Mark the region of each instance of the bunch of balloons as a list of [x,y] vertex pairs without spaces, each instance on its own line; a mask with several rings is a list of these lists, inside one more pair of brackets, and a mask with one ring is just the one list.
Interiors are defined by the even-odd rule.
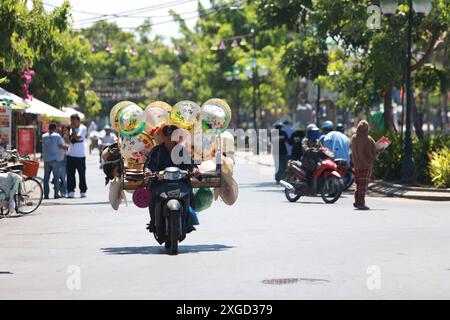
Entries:
[[[184,100],[177,103],[172,107],[164,101],[154,101],[144,108],[130,101],[124,101],[117,103],[110,111],[110,123],[119,134],[121,152],[128,165],[141,165],[145,163],[147,156],[153,147],[161,142],[160,129],[166,125],[175,125],[180,129],[175,132],[175,138],[192,152],[192,156],[202,160],[212,159],[214,156],[216,137],[228,128],[232,116],[230,106],[222,99],[208,99],[201,107],[195,102]],[[196,143],[200,147],[195,147]]]

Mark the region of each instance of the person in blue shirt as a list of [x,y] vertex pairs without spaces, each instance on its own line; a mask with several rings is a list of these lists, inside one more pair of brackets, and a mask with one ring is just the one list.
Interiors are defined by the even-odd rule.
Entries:
[[335,155],[335,159],[342,159],[346,160],[347,164],[350,164],[350,140],[346,135],[341,132],[337,131],[332,131],[325,135],[323,142],[323,146],[331,150]]
[[67,150],[67,148],[64,144],[63,138],[56,132],[57,126],[53,123],[49,125],[48,132],[42,135],[43,148],[44,170],[44,199],[49,199],[49,188],[50,174],[53,173],[54,181],[54,198],[56,199],[60,198],[59,191],[59,183],[60,167],[59,169],[61,154],[61,149]]
[[319,139],[320,142],[323,146],[325,136],[329,133],[333,131],[334,129],[334,125],[332,121],[328,120],[327,120],[322,123],[321,128],[322,134]]

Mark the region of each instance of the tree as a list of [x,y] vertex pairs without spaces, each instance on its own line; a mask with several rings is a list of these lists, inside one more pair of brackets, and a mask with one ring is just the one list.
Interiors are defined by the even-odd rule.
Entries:
[[[329,39],[333,40],[344,53],[345,69],[351,68],[355,70],[345,72],[345,77],[349,77],[343,81],[334,75],[327,75],[329,84],[331,88],[339,89],[349,100],[344,102],[354,110],[358,110],[362,106],[367,110],[371,105],[365,104],[373,100],[373,92],[380,99],[384,99],[385,113],[385,129],[392,127],[392,91],[394,87],[400,87],[403,81],[404,60],[406,47],[406,13],[409,9],[404,1],[399,8],[400,14],[390,17],[385,16],[381,17],[380,29],[368,29],[367,24],[369,16],[367,9],[372,3],[368,1],[338,1],[328,0],[304,1],[262,0],[258,2],[258,14],[265,25],[274,27],[287,26],[296,31],[309,27],[313,29],[318,44]],[[450,19],[448,19],[450,8],[447,0],[435,0],[433,4],[433,11],[426,17],[418,17],[414,29],[413,40],[415,44],[415,52],[426,52],[413,66],[413,70],[418,71],[430,58],[436,51],[439,41],[446,37]],[[297,50],[295,54],[286,57],[288,64],[295,64],[308,58],[308,52],[317,52],[318,48],[314,50]],[[313,72],[314,66],[305,64],[306,71],[300,68],[291,68],[291,72],[299,74],[300,70],[304,73]],[[360,92],[354,92],[350,86],[358,82]],[[291,41],[294,42],[303,35],[294,36]],[[355,95],[348,96],[353,91]]]
[[84,38],[78,36],[71,30],[70,17],[70,5],[66,0],[61,7],[56,8],[51,12],[46,12],[41,1],[34,1],[31,9],[27,8],[26,1],[12,0],[4,0],[0,8],[0,28],[2,32],[0,36],[0,76],[5,76],[9,79],[8,89],[16,93],[20,93],[20,76],[27,64],[36,71],[30,87],[31,94],[57,107],[82,101],[88,105],[86,109],[87,113],[95,113],[100,109],[96,101],[95,93],[87,91],[91,80],[89,72],[92,66],[89,44]]

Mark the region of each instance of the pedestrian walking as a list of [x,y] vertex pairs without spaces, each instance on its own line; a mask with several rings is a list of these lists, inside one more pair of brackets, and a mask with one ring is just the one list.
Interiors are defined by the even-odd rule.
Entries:
[[282,128],[281,128],[287,135],[288,139],[285,144],[286,146],[288,157],[289,158],[291,158],[292,157],[293,147],[290,142],[291,137],[294,131],[294,130],[291,125],[291,123],[289,120],[285,120],[282,125]]
[[60,198],[59,191],[59,182],[60,170],[59,166],[61,150],[65,148],[63,138],[56,132],[57,126],[53,123],[48,126],[48,132],[42,135],[43,147],[44,171],[44,199],[49,199],[49,194],[50,190],[49,185],[50,179],[50,175],[53,174],[54,184],[54,198],[56,199]]
[[63,138],[63,145],[66,147],[61,149],[60,156],[60,160],[59,164],[60,174],[61,188],[60,193],[61,197],[66,197],[68,196],[67,187],[67,172],[66,168],[67,164],[67,155],[70,145],[68,142],[69,140],[69,129],[65,126],[61,128],[60,129],[60,134]]
[[293,132],[289,139],[292,149],[291,159],[294,160],[300,160],[302,156],[302,141],[305,137],[305,133],[304,126],[303,124],[299,124],[297,129]]
[[355,202],[354,207],[360,210],[369,210],[370,208],[365,205],[365,195],[367,191],[375,159],[377,158],[379,153],[377,150],[375,142],[372,137],[368,135],[369,125],[367,121],[361,120],[358,124],[356,134],[351,137],[351,156],[355,171],[355,176],[356,190],[354,194]]
[[[282,179],[286,169],[289,156],[288,153],[287,145],[289,142],[289,138],[287,133],[283,129],[281,124],[275,125],[275,129],[278,129],[278,137],[272,137],[272,150],[274,150],[274,158],[277,171],[276,170],[275,179],[277,184],[279,184],[281,179]],[[278,144],[278,152],[277,152],[276,144]]]
[[87,133],[87,128],[81,122],[78,114],[72,114],[70,120],[70,134],[69,138],[70,142],[70,147],[67,156],[67,162],[66,166],[67,172],[67,176],[68,198],[75,198],[76,178],[76,172],[78,172],[79,178],[79,183],[80,195],[82,198],[86,197],[87,188],[86,179],[86,158],[84,141],[85,141]]

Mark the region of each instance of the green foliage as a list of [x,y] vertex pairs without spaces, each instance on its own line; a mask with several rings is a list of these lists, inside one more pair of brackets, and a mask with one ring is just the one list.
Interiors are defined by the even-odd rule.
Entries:
[[298,76],[305,77],[309,79],[316,79],[321,75],[326,74],[328,62],[328,57],[327,52],[319,48],[323,49],[320,42],[315,37],[309,37],[303,40],[294,41],[288,44],[286,51],[283,57],[283,66],[289,69],[288,73],[291,78],[294,78]]
[[[91,97],[87,100],[95,101],[94,92],[85,93],[92,79],[89,73],[92,68],[92,63],[89,43],[83,38],[74,34],[71,29],[70,3],[66,1],[59,7],[50,12],[45,11],[41,1],[34,1],[31,9],[27,8],[26,1],[12,0],[2,0],[0,7],[0,66],[0,76],[8,77],[7,89],[18,94],[20,85],[19,78],[28,60],[31,68],[35,70],[36,74],[30,87],[30,91],[32,95],[56,107],[60,107],[70,104],[80,103],[86,95]],[[85,112],[89,113],[98,111],[99,107],[86,106]]]
[[382,129],[376,128],[371,130],[371,135],[375,141],[376,141],[383,136],[386,136],[392,143],[384,152],[380,154],[374,165],[374,176],[380,179],[395,180],[399,180],[401,177],[401,169],[402,163],[403,147],[400,135],[392,130],[385,133]]
[[431,156],[431,160],[429,166],[429,170],[432,181],[435,187],[440,188],[450,188],[450,147],[445,147],[436,151],[432,152]]
[[[377,178],[395,181],[401,179],[402,165],[404,151],[403,150],[403,145],[400,133],[395,132],[392,130],[385,132],[381,129],[377,128],[372,128],[371,135],[376,141],[383,136],[388,137],[392,142],[391,146],[384,151],[379,157],[374,166],[374,174]],[[417,182],[428,185],[433,184],[431,171],[429,169],[432,155],[441,150],[450,148],[450,140],[448,135],[440,134],[436,134],[431,136],[427,136],[422,139],[413,138],[413,161],[415,169]]]

